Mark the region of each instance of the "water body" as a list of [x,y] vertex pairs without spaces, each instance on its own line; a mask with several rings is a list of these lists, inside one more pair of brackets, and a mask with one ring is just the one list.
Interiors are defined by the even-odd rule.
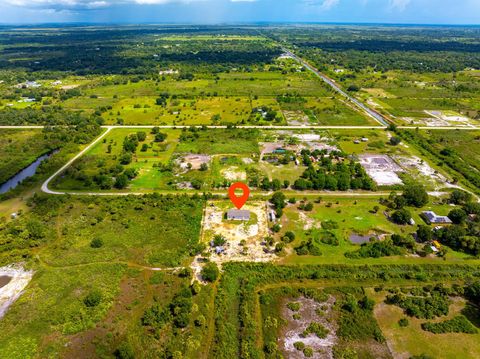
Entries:
[[12,279],[12,277],[8,276],[0,276],[0,288],[2,288],[8,284]]
[[53,153],[46,154],[39,157],[32,163],[27,167],[22,170],[14,176],[12,177],[4,183],[0,185],[0,194],[5,193],[14,188],[21,182],[27,178],[34,175],[38,167],[43,161],[51,156],[55,152],[51,152]]
[[370,242],[370,239],[373,237],[377,237],[374,235],[361,235],[354,233],[352,233],[349,238],[352,243],[357,244],[362,244]]

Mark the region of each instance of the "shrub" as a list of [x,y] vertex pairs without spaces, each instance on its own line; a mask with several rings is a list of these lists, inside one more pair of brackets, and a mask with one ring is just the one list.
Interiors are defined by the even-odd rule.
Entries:
[[84,299],[83,301],[86,307],[94,307],[101,303],[102,297],[102,295],[100,291],[98,290],[92,290]]
[[398,136],[394,136],[390,138],[389,143],[394,146],[396,146],[401,143],[401,138],[397,137]]
[[436,323],[422,323],[421,326],[423,330],[431,332],[435,334],[446,333],[457,333],[476,334],[478,331],[474,325],[466,318],[461,315],[455,317],[452,319]]
[[401,318],[398,322],[399,326],[403,328],[403,327],[407,327],[409,324],[409,320],[406,318]]
[[326,338],[329,332],[330,331],[321,324],[316,322],[313,322],[309,324],[309,326],[303,331],[302,336],[302,337],[306,337],[311,334],[315,334],[318,338],[322,339]]
[[269,341],[265,346],[264,351],[268,354],[274,354],[277,350],[277,344],[273,341]]
[[117,359],[134,359],[135,357],[134,351],[130,343],[126,342],[123,342],[117,349],[114,354]]
[[291,310],[292,311],[296,312],[299,311],[301,306],[300,303],[296,302],[291,302],[287,304],[287,308]]
[[307,211],[312,211],[314,207],[312,203],[310,202],[308,203],[304,206],[304,210]]
[[299,342],[295,342],[294,345],[295,349],[299,351],[303,351],[305,348],[305,344],[303,342],[297,341]]
[[100,248],[102,247],[104,243],[102,239],[97,237],[98,238],[94,238],[90,243],[90,247],[93,248]]
[[215,263],[211,262],[208,262],[204,267],[201,272],[201,275],[203,279],[209,282],[215,282],[217,279],[220,273],[218,267]]

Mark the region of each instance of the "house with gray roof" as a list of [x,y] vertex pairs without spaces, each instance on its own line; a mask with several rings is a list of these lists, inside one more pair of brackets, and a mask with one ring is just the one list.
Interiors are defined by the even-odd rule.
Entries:
[[227,220],[240,221],[249,221],[250,219],[250,211],[246,210],[242,210],[232,209],[227,212]]

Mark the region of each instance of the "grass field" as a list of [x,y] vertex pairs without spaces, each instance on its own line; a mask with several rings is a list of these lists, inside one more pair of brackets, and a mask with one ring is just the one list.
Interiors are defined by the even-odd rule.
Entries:
[[[165,307],[180,289],[189,284],[190,280],[174,275],[170,271],[152,273],[147,267],[181,266],[189,262],[189,252],[198,242],[203,201],[186,197],[169,197],[152,196],[143,198],[90,199],[86,198],[66,201],[45,198],[34,208],[33,213],[20,217],[14,226],[19,230],[32,221],[38,222],[42,218],[43,237],[36,242],[34,249],[25,246],[20,242],[10,243],[10,247],[15,246],[17,254],[24,253],[23,258],[30,258],[27,265],[36,272],[26,291],[0,322],[2,332],[9,332],[9,336],[0,336],[0,356],[7,358],[52,357],[68,357],[83,349],[91,355],[110,355],[123,341],[127,341],[138,350],[148,348],[153,353],[160,353],[167,346],[171,347],[187,345],[173,335],[173,329],[165,328],[157,337],[145,335],[146,328],[141,325],[141,319],[146,308],[157,303]],[[206,288],[203,294],[197,296],[197,312],[191,315],[192,322],[202,313],[208,317],[205,305],[209,302],[210,291]],[[100,303],[90,306],[84,304],[85,298],[92,292],[100,292]],[[0,235],[3,244],[10,227],[2,228]],[[198,337],[204,334],[192,325],[191,333]],[[101,245],[92,248],[92,239],[101,239]],[[64,347],[65,341],[70,341],[72,346]],[[97,341],[90,342],[89,337],[96,337]],[[5,249],[2,244],[2,256]]]
[[[330,89],[310,72],[289,72],[285,74],[278,71],[258,71],[245,73],[241,72],[220,73],[216,77],[206,74],[199,74],[193,81],[180,81],[173,77],[168,77],[163,80],[115,83],[115,78],[105,78],[101,81],[91,81],[80,87],[81,95],[64,101],[63,106],[68,109],[92,112],[96,109],[101,109],[103,117],[108,124],[122,123],[132,125],[138,124],[191,125],[212,124],[212,116],[220,114],[220,123],[250,123],[250,114],[254,108],[266,106],[276,111],[293,108],[306,113],[313,124],[330,125],[366,125],[375,123],[332,94]],[[299,103],[279,103],[277,97],[287,93],[299,96],[304,99]],[[167,92],[171,97],[164,106],[158,106],[155,102],[159,94]],[[269,125],[265,120],[253,123],[259,125]],[[287,124],[284,119],[274,124]],[[283,66],[293,66],[289,63]]]
[[[321,204],[315,204],[312,212],[303,212],[297,209],[298,204],[289,206],[285,211],[285,216],[282,220],[282,232],[292,231],[297,235],[295,240],[291,245],[292,249],[310,237],[308,229],[315,228],[321,228],[321,223],[335,223],[339,228],[327,229],[339,239],[339,245],[320,244],[322,256],[299,256],[293,250],[285,257],[281,259],[281,263],[296,264],[328,264],[332,263],[343,264],[369,264],[404,263],[441,263],[444,259],[432,257],[423,258],[416,256],[402,256],[361,259],[352,259],[345,257],[345,253],[354,251],[360,247],[350,241],[350,234],[357,234],[362,236],[388,234],[395,234],[405,235],[415,232],[416,226],[400,226],[393,223],[385,216],[384,212],[387,208],[379,204],[378,199],[354,198],[332,198],[323,198]],[[408,208],[416,224],[425,224],[418,214],[425,210],[432,210],[441,215],[447,215],[450,209],[448,205],[430,204],[420,210],[413,208]],[[450,251],[446,261],[453,262],[461,262],[466,259],[473,260],[470,256],[458,252]],[[375,206],[379,207],[378,213],[372,213]]]
[[[367,293],[377,301],[375,312],[375,316],[383,332],[387,339],[391,344],[391,348],[397,356],[419,355],[428,353],[428,355],[436,358],[455,359],[460,357],[465,358],[474,358],[480,356],[480,334],[469,334],[457,333],[435,334],[422,330],[421,325],[427,320],[408,317],[409,325],[403,328],[398,325],[398,321],[405,316],[401,308],[383,303],[385,296],[385,292],[379,292],[377,293],[370,289]],[[450,305],[449,315],[438,318],[436,321],[441,321],[452,318],[460,314],[465,307],[465,300],[456,297],[454,303]]]
[[377,109],[385,114],[390,115],[393,120],[399,124],[404,124],[411,119],[416,120],[430,117],[424,111],[444,110],[458,112],[462,115],[470,118],[470,123],[478,125],[479,121],[478,93],[476,89],[477,71],[462,71],[454,74],[448,73],[415,73],[407,71],[393,70],[383,73],[377,72],[372,69],[364,69],[354,73],[348,70],[338,73],[330,70],[329,75],[342,82],[346,75],[353,75],[355,83],[363,88],[358,96],[365,101],[371,100],[378,105]]

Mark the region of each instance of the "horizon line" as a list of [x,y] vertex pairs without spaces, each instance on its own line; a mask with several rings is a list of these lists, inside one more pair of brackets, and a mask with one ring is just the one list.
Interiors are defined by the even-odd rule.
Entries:
[[218,22],[207,23],[187,22],[132,22],[128,21],[110,22],[67,21],[61,22],[42,22],[10,23],[0,22],[0,27],[10,27],[14,26],[18,27],[41,26],[80,26],[243,26],[260,25],[264,26],[273,25],[329,25],[346,26],[350,25],[363,26],[402,26],[409,27],[413,26],[428,27],[480,27],[480,24],[458,23],[418,23],[374,22],[348,22],[336,21],[332,22],[298,21],[272,21]]

